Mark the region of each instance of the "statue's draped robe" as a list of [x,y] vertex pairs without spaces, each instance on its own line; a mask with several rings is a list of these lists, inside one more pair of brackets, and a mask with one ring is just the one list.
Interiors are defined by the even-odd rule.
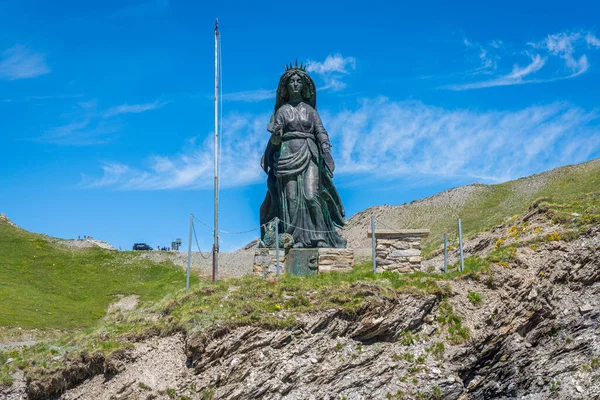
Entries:
[[333,164],[330,155],[322,152],[322,145],[330,140],[316,110],[306,103],[302,102],[295,106],[286,103],[278,109],[269,127],[272,137],[263,156],[262,165],[268,176],[268,187],[269,191],[261,208],[261,225],[278,216],[281,220],[280,231],[293,235],[295,246],[306,247],[345,247],[346,241],[334,229],[344,225],[344,210],[340,199],[332,180]]

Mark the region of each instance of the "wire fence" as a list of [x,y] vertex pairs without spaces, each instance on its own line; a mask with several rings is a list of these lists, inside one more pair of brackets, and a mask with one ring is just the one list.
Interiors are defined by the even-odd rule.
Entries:
[[[266,231],[273,222],[280,223],[284,226],[283,232],[280,233],[278,228],[275,228],[276,236],[274,246],[279,251],[279,235],[291,228],[302,231],[307,232],[325,234],[336,233],[340,233],[346,229],[342,227],[335,226],[334,229],[326,230],[318,230],[301,227],[275,217],[269,221],[256,227],[250,229],[237,231],[232,231],[221,229],[218,230],[219,234],[233,235],[237,235],[260,231],[263,227]],[[464,272],[464,261],[461,218],[457,218],[457,230],[443,234],[444,238],[443,245],[444,262],[443,271],[448,273],[448,258],[449,244],[458,244],[460,259],[459,270]],[[405,233],[405,230],[393,227],[378,219],[372,216],[372,228],[373,241],[372,245],[373,249],[373,271],[377,272],[377,264],[375,254],[376,243],[375,236],[376,236],[375,223],[393,232],[400,233]],[[192,224],[193,232],[198,250],[204,259],[208,259],[214,251],[212,251],[205,257],[200,248],[194,224]],[[214,228],[193,215],[193,219],[206,228],[214,233]]]
[[192,221],[192,227],[194,236],[198,250],[202,258],[207,259],[211,258],[212,252],[208,252],[207,256],[204,256],[201,249],[200,248],[196,233],[194,225]]

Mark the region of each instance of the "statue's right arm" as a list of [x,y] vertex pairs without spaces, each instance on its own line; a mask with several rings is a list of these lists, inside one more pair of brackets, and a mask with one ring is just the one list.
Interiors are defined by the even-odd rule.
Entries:
[[269,129],[268,129],[271,133],[271,143],[278,146],[281,142],[283,131],[284,121],[283,114],[280,107],[274,115],[272,123],[269,124]]

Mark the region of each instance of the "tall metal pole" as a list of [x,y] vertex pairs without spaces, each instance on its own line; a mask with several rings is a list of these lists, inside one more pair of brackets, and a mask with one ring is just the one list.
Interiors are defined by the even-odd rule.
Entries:
[[447,243],[448,245],[447,238],[447,234],[444,234],[444,273],[447,273],[448,271],[448,260]]
[[375,225],[375,220],[374,216],[371,216],[371,221],[372,241],[372,250],[373,268],[373,272],[375,275],[377,271],[376,266],[376,246]]
[[213,267],[212,280],[214,283],[217,279],[218,273],[218,255],[219,251],[218,222],[219,181],[218,178],[218,146],[219,142],[218,119],[218,77],[218,38],[219,34],[218,27],[218,18],[215,23],[214,37],[215,47],[215,94],[214,98],[215,102],[214,107],[214,176],[214,233],[213,256]]
[[464,259],[463,248],[462,231],[461,220],[459,217],[458,222],[459,239],[460,255],[460,272],[464,271]]
[[190,221],[189,234],[188,255],[187,267],[186,278],[186,293],[188,293],[189,289],[190,272],[191,266],[192,239],[193,221],[194,215],[190,213]]
[[275,235],[276,255],[276,276],[279,276],[280,274],[279,252],[279,232],[278,234],[279,218],[275,216]]

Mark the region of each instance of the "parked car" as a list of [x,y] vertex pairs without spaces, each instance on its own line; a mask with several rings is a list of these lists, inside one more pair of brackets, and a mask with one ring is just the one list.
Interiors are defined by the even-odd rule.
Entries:
[[133,250],[153,250],[153,248],[147,244],[145,243],[135,243],[133,246]]

